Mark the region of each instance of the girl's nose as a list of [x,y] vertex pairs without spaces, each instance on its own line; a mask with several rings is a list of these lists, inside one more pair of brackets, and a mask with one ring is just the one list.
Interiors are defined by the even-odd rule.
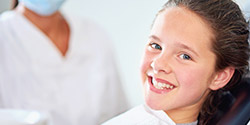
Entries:
[[152,68],[154,73],[157,74],[161,72],[164,73],[170,73],[171,72],[171,68],[169,64],[171,63],[167,60],[161,57],[154,59],[150,65]]

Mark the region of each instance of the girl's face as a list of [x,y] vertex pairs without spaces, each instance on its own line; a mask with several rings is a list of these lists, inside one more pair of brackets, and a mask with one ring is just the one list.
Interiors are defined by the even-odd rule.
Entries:
[[152,28],[148,43],[144,55],[143,62],[141,68],[141,73],[143,84],[146,104],[155,110],[163,110],[168,113],[172,111],[191,112],[199,112],[200,106],[202,105],[203,101],[210,90],[209,87],[215,72],[215,54],[211,51],[211,47],[213,35],[212,31],[204,20],[194,13],[182,7],[172,7],[174,8],[169,8],[161,12],[157,17]]

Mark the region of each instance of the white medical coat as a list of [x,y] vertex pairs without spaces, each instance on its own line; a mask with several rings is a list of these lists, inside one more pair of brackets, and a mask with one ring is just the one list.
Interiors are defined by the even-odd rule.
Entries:
[[124,110],[127,106],[117,74],[114,62],[112,47],[105,33],[94,23],[86,20],[78,20],[77,18],[65,16],[70,28],[70,37],[69,48],[64,58],[50,39],[22,15],[13,11],[8,11],[0,15],[0,104],[1,108],[29,109],[46,112],[50,115],[53,125],[96,125]]

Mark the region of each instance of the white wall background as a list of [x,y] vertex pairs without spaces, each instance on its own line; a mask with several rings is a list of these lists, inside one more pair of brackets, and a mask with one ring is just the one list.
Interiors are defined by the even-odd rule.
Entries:
[[[66,0],[66,1],[62,9],[65,12],[82,17],[90,18],[99,24],[107,31],[114,43],[118,63],[118,67],[120,70],[120,75],[123,83],[124,89],[132,107],[143,102],[143,98],[142,93],[139,70],[141,58],[147,37],[149,33],[151,24],[157,12],[161,7],[167,0]],[[9,8],[11,0],[0,0],[0,12],[1,12]],[[240,5],[244,5],[247,0],[237,0]]]
[[0,12],[2,12],[10,8],[11,4],[11,0],[0,0]]

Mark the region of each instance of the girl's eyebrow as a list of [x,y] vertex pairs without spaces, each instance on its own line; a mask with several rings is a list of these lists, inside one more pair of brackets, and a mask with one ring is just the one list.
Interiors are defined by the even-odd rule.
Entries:
[[[179,48],[185,49],[190,51],[196,55],[198,58],[199,56],[199,54],[193,49],[187,45],[184,44],[180,42],[175,42],[175,46]],[[159,38],[156,36],[155,35],[151,35],[150,37],[149,35],[149,38],[155,40],[159,42],[161,42],[160,38]]]
[[159,42],[161,42],[160,38],[159,38],[156,36],[154,35],[149,36],[150,39],[153,39]]
[[195,54],[195,55],[199,57],[199,54],[192,48],[187,45],[184,44],[180,42],[175,42],[175,46],[180,48],[188,50]]

